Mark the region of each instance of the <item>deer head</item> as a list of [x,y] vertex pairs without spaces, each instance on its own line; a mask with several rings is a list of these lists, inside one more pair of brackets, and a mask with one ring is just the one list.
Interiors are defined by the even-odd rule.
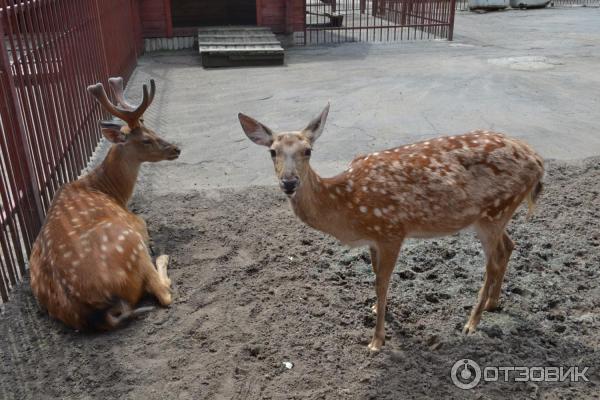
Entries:
[[143,114],[153,101],[156,89],[154,80],[150,80],[150,92],[147,85],[143,85],[143,97],[141,103],[136,107],[125,100],[123,92],[123,79],[119,77],[109,78],[109,83],[119,104],[115,105],[109,100],[102,84],[98,83],[87,88],[90,93],[110,114],[123,121],[100,121],[102,133],[110,142],[121,146],[128,158],[142,162],[153,162],[177,159],[180,153],[180,148],[160,138],[155,132],[144,125]]
[[329,103],[317,118],[314,118],[302,131],[275,133],[265,125],[250,117],[240,113],[238,117],[245,133],[254,143],[268,147],[273,162],[280,187],[287,196],[293,197],[309,170],[309,162],[313,146],[323,130],[329,110]]

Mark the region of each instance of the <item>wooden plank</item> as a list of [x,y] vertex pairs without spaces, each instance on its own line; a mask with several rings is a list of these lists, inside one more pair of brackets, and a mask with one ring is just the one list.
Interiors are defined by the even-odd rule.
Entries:
[[203,66],[208,68],[256,65],[281,65],[284,61],[284,51],[274,34],[268,29],[256,27],[217,27],[213,28],[198,28],[198,44]]

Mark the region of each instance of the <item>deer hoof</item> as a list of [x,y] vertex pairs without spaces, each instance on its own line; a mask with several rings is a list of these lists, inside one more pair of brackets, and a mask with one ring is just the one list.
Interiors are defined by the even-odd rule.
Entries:
[[172,295],[169,290],[170,289],[166,289],[164,294],[162,294],[159,298],[159,302],[160,302],[162,306],[167,307],[172,304]]
[[464,326],[463,331],[463,333],[467,335],[474,333],[476,331],[476,327],[471,325],[472,324],[468,323]]
[[372,352],[379,352],[384,343],[385,342],[381,339],[377,338],[373,338],[371,342],[368,346],[368,349]]

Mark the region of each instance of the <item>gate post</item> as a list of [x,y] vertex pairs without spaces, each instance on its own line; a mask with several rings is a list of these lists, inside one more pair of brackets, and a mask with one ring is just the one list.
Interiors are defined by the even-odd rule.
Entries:
[[452,41],[453,39],[453,34],[455,18],[455,14],[456,0],[451,0],[450,3],[450,16],[449,20],[448,37],[448,41]]

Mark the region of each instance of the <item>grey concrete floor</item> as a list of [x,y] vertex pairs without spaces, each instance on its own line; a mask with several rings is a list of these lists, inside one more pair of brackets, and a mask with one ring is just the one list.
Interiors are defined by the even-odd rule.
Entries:
[[153,77],[157,82],[158,95],[146,116],[147,124],[166,138],[181,145],[184,152],[179,160],[145,167],[145,179],[157,194],[207,188],[275,184],[275,179],[267,150],[252,143],[243,134],[237,119],[237,112],[249,114],[276,130],[299,130],[331,100],[331,110],[325,131],[315,147],[313,166],[324,176],[336,174],[356,155],[443,134],[460,134],[476,128],[492,129],[525,139],[546,158],[577,159],[600,154],[600,8],[564,8],[525,11],[516,10],[483,14],[461,12],[456,15],[455,41],[428,41],[374,44],[364,43],[308,48],[297,47],[286,51],[286,66],[205,70],[201,67],[199,56],[192,52],[173,52],[147,55],[141,58],[128,89],[130,96],[139,96],[141,83]]

